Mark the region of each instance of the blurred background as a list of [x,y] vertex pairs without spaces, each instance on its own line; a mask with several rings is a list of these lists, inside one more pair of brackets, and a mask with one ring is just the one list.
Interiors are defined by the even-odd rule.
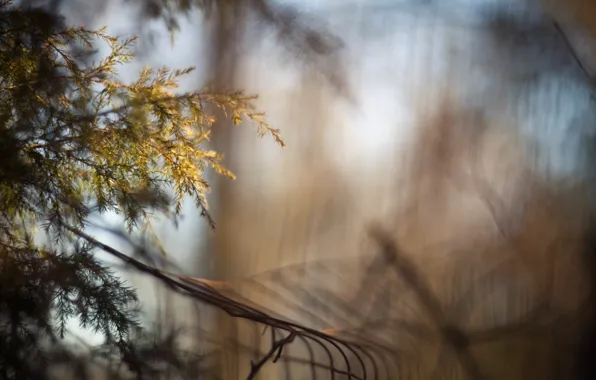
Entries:
[[[178,331],[181,345],[202,354],[210,369],[194,377],[282,379],[341,378],[413,379],[474,378],[507,379],[577,379],[576,347],[586,319],[583,306],[590,292],[590,274],[583,259],[591,234],[595,116],[592,76],[596,71],[596,6],[585,0],[228,0],[209,1],[137,0],[56,0],[28,2],[60,12],[69,22],[95,28],[105,25],[113,35],[140,35],[137,61],[124,67],[122,77],[133,80],[143,66],[198,67],[181,86],[181,92],[205,87],[240,89],[259,96],[257,104],[273,127],[279,128],[287,146],[284,150],[269,139],[260,139],[250,126],[235,127],[217,121],[212,142],[225,156],[224,163],[238,176],[235,181],[208,174],[213,186],[209,199],[217,227],[213,231],[192,202],[185,205],[183,221],[177,229],[167,220],[155,222],[176,273],[205,279],[221,293],[273,315],[352,342],[360,348],[350,350],[319,339],[299,338],[284,347],[278,362],[267,361],[256,376],[253,369],[285,333],[226,313],[177,294],[148,276],[123,270],[123,274],[139,291],[149,323],[167,332]],[[134,251],[125,241],[102,229],[90,230],[96,238],[126,252]],[[462,331],[478,331],[479,344],[461,343]],[[123,222],[109,214],[100,222],[117,230]],[[79,337],[93,344],[94,335],[80,329]]]

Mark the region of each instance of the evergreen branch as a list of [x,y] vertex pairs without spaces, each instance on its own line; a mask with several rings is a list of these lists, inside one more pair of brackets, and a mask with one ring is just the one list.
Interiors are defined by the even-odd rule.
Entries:
[[[124,40],[106,35],[105,29],[94,31],[83,28],[67,28],[52,15],[38,9],[19,8],[10,0],[0,1],[0,84],[0,150],[3,154],[0,172],[0,377],[39,380],[47,367],[46,355],[37,343],[49,338],[52,348],[60,348],[59,340],[66,332],[67,321],[74,317],[85,327],[100,333],[106,340],[104,355],[117,358],[139,376],[153,374],[154,370],[135,352],[133,341],[139,327],[136,293],[112,272],[113,267],[100,263],[91,251],[101,249],[143,272],[154,276],[184,294],[191,295],[212,305],[224,305],[227,299],[184,283],[183,279],[141,263],[81,232],[92,212],[112,211],[123,217],[130,234],[135,227],[150,235],[160,245],[148,219],[156,211],[177,223],[184,197],[190,195],[211,226],[216,226],[208,211],[206,193],[211,189],[203,174],[208,167],[232,179],[235,175],[221,165],[222,155],[203,146],[209,142],[214,117],[205,113],[208,105],[219,109],[236,124],[248,121],[255,124],[260,137],[268,133],[283,147],[279,132],[265,123],[263,114],[254,111],[254,98],[237,91],[214,93],[206,90],[175,94],[180,78],[193,70],[143,69],[134,83],[122,83],[117,76],[117,66],[133,59],[131,47],[135,39]],[[98,63],[82,64],[79,60],[84,54],[79,45],[91,52],[97,40],[106,41],[112,52]],[[47,244],[37,244],[33,238],[36,227],[41,227],[51,239]],[[234,304],[226,309],[231,314],[240,313],[241,304]],[[173,189],[174,199],[165,192]]]

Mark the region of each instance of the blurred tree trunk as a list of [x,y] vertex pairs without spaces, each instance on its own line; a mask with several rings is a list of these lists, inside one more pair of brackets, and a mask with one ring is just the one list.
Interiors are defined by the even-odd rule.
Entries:
[[[278,116],[270,120],[274,127],[282,129],[282,135],[291,145],[281,153],[276,145],[270,157],[267,145],[270,141],[252,136],[254,130],[239,130],[229,133],[231,126],[221,123],[214,127],[214,140],[217,150],[225,154],[225,165],[238,175],[238,181],[216,179],[214,190],[215,199],[211,199],[218,225],[210,240],[209,254],[213,256],[213,274],[217,280],[230,280],[241,279],[291,263],[320,258],[322,252],[336,252],[331,248],[339,243],[338,233],[345,240],[345,230],[339,220],[346,219],[345,215],[339,216],[338,211],[345,210],[345,201],[336,190],[342,187],[327,170],[329,161],[326,138],[333,131],[329,129],[328,110],[334,98],[321,73],[312,67],[298,73],[296,83],[279,91],[273,81],[284,71],[270,55],[279,54],[278,48],[259,50],[265,63],[255,62],[256,68],[248,62],[251,53],[239,54],[241,32],[246,29],[245,13],[220,14],[212,36],[214,56],[212,61],[215,85],[221,90],[229,90],[237,87],[260,95],[260,108]],[[270,331],[262,334],[264,326],[228,316],[220,316],[215,338],[245,346],[237,349],[228,347],[224,350],[219,374],[224,380],[245,378],[251,372],[251,360],[256,363],[270,348]],[[237,286],[234,290],[261,306],[282,313],[287,318],[295,317],[296,310],[280,310],[280,301],[267,296],[257,288]],[[282,362],[266,365],[259,373],[259,379],[275,379],[290,376],[284,371],[291,370],[291,378],[300,378],[300,368],[310,371],[309,366],[302,365],[290,368]],[[260,80],[256,83],[257,89],[250,87],[251,75],[266,68],[272,74],[264,82]],[[290,349],[292,356],[309,357],[299,342]],[[264,159],[263,164],[257,164],[256,172],[252,172],[252,159]],[[333,241],[323,241],[331,228],[335,232]],[[239,70],[247,73],[247,77],[238,77]],[[321,250],[321,243],[330,245]],[[284,336],[278,332],[277,340]],[[312,307],[306,303],[304,310]],[[308,285],[300,282],[299,287]]]
[[[210,30],[211,50],[211,66],[209,71],[213,86],[219,91],[229,91],[235,87],[235,78],[238,55],[238,38],[243,26],[243,12],[238,12],[230,7],[221,6],[216,9],[213,18],[205,20]],[[233,270],[234,260],[233,253],[227,249],[225,243],[230,237],[218,232],[212,232],[206,244],[206,252],[212,265],[212,275],[217,279],[227,279]],[[229,179],[215,176],[212,180],[213,193],[210,200],[212,207],[212,214],[218,222],[227,214],[229,208],[234,208],[234,197],[230,195],[230,186]],[[232,126],[228,118],[223,117],[220,113],[213,128],[212,141],[216,150],[225,154],[225,165],[229,165],[230,158],[233,154],[229,130]],[[237,379],[237,370],[235,366],[238,360],[233,353],[224,348],[221,357],[218,357],[217,377],[223,379]],[[233,320],[225,315],[220,311],[215,311],[215,335],[216,339],[225,341],[231,338],[230,331],[234,331]],[[201,335],[200,339],[205,337]]]

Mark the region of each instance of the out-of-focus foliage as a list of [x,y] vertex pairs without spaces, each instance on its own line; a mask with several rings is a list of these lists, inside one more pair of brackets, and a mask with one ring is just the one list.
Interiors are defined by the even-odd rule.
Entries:
[[[133,59],[130,49],[135,39],[123,40],[106,34],[104,30],[95,31],[74,27],[65,27],[62,21],[44,11],[18,8],[11,0],[1,0],[0,6],[0,141],[2,156],[0,163],[0,379],[45,379],[49,363],[47,354],[65,337],[67,320],[75,317],[82,326],[103,334],[106,346],[136,373],[144,373],[130,339],[140,333],[136,292],[119,279],[108,266],[95,257],[95,246],[76,233],[83,229],[92,213],[114,212],[125,218],[129,231],[150,229],[149,216],[155,212],[166,214],[175,221],[180,212],[183,197],[190,195],[211,223],[205,196],[210,187],[202,174],[208,166],[224,176],[234,177],[220,162],[222,155],[206,147],[215,118],[204,111],[207,107],[220,109],[238,125],[244,120],[254,120],[261,135],[270,134],[283,146],[278,131],[267,126],[261,113],[253,112],[252,97],[239,92],[215,93],[206,91],[176,94],[177,81],[192,70],[144,69],[134,83],[125,83],[118,78],[118,66]],[[79,63],[90,59],[98,43],[108,43],[112,52],[106,57],[89,64]],[[41,227],[51,239],[44,245],[36,241],[37,227]]]
[[209,16],[213,11],[226,12],[226,17],[235,17],[241,12],[249,12],[266,25],[271,26],[277,31],[282,40],[286,40],[288,47],[298,48],[304,53],[328,54],[337,49],[339,40],[323,30],[307,23],[305,17],[292,7],[283,5],[270,0],[140,0],[145,17],[154,18],[163,18],[171,30],[177,30],[179,26],[179,20],[181,16],[187,16],[193,9],[200,9]]
[[224,22],[229,25],[238,24],[244,26],[246,19],[256,23],[256,27],[252,31],[255,37],[268,36],[270,32],[280,42],[280,46],[291,56],[293,63],[313,68],[336,90],[344,96],[351,96],[349,87],[345,80],[342,63],[341,52],[343,45],[342,40],[327,29],[326,25],[319,20],[289,4],[271,0],[136,0],[141,6],[141,19],[162,19],[173,34],[180,29],[180,20],[184,17],[191,17],[193,11],[198,9],[209,19],[219,18],[219,22]]

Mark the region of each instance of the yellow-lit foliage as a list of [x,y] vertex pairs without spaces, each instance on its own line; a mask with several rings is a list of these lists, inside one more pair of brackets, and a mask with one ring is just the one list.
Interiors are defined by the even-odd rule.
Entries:
[[[67,320],[74,317],[84,326],[103,333],[107,345],[124,357],[131,357],[130,334],[139,329],[135,309],[136,293],[121,282],[107,266],[96,259],[93,247],[72,233],[83,228],[92,213],[115,212],[125,219],[129,230],[147,228],[151,213],[161,212],[177,220],[184,196],[191,196],[203,214],[213,223],[207,210],[206,193],[210,190],[204,174],[208,167],[227,177],[235,177],[221,163],[222,155],[208,147],[214,115],[206,111],[218,109],[236,125],[248,120],[256,124],[260,135],[270,134],[283,147],[279,133],[264,122],[264,115],[253,110],[253,97],[237,91],[219,93],[209,90],[181,93],[176,91],[178,82],[192,70],[144,69],[132,84],[119,80],[118,67],[134,59],[131,47],[136,39],[122,39],[108,35],[104,29],[95,31],[77,27],[65,27],[58,18],[40,10],[20,9],[10,0],[0,1],[0,205],[0,370],[0,378],[41,378],[44,351],[38,347],[43,337],[54,339],[64,334]],[[54,240],[49,246],[37,246],[32,238],[35,227],[41,225]],[[111,49],[107,57],[96,61],[93,50],[99,43],[107,43]]]

